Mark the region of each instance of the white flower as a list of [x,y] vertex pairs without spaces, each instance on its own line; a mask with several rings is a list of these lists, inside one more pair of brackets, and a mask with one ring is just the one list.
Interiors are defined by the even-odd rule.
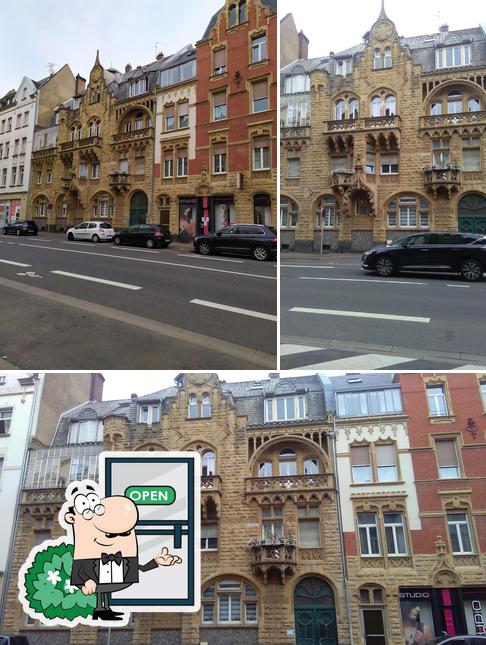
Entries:
[[70,580],[68,578],[65,582],[65,586],[64,588],[66,592],[70,593],[74,593],[77,589],[77,587],[70,584]]
[[48,571],[47,580],[53,584],[54,585],[56,585],[61,579],[60,575],[58,571]]

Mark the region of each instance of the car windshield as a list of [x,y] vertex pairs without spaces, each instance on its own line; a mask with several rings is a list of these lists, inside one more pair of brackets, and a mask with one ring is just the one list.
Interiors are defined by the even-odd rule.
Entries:
[[412,238],[411,236],[407,236],[407,237],[400,238],[392,242],[389,246],[402,246],[408,243],[410,243],[410,241]]
[[99,228],[107,229],[111,229],[112,227],[112,225],[107,223],[101,223],[99,226]]

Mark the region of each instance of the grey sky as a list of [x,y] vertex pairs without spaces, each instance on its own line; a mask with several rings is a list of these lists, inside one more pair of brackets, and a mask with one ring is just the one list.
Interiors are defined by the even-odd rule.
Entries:
[[[347,0],[341,3],[332,3],[319,0],[278,0],[279,14],[280,19],[291,11],[294,17],[298,31],[303,30],[310,41],[309,48],[309,57],[327,56],[331,50],[337,52],[361,43],[363,34],[368,31],[380,14],[381,0]],[[385,0],[385,7],[388,17],[394,21],[398,34],[405,37],[438,32],[438,26],[446,22],[451,30],[474,27],[481,24],[486,28],[486,3],[474,0],[470,2],[459,2],[451,0]]]
[[56,63],[56,71],[65,63],[69,64],[74,74],[79,73],[87,79],[99,48],[101,63],[106,67],[112,66],[123,72],[128,61],[134,66],[145,64],[155,59],[155,42],[159,42],[158,49],[168,56],[189,43],[195,44],[201,37],[212,15],[224,5],[224,0],[186,0],[174,3],[167,0],[97,0],[70,0],[64,3],[57,0],[0,0],[0,23],[2,27],[2,44],[0,58],[0,97],[13,88],[17,89],[24,75],[39,80],[49,74],[48,63]]

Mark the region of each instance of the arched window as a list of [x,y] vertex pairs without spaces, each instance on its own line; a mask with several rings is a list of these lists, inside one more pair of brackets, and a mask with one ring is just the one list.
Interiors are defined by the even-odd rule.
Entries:
[[339,226],[339,209],[336,201],[333,196],[328,195],[322,197],[317,204],[316,219],[316,228],[321,228],[321,224],[325,228],[334,228]]
[[210,396],[207,392],[202,395],[202,413],[201,415],[203,418],[207,418],[211,417],[211,407]]
[[297,474],[297,467],[296,454],[294,450],[290,449],[284,449],[280,451],[279,460],[279,476],[291,476]]
[[462,113],[463,109],[462,108],[462,95],[460,91],[454,90],[449,93],[447,100],[448,114]]
[[363,587],[359,590],[359,601],[364,631],[364,635],[365,645],[386,645],[387,640],[385,626],[386,622],[385,617],[384,594],[383,589],[371,585]]
[[143,129],[143,112],[138,112],[135,117],[135,130],[139,130]]
[[290,199],[284,196],[281,196],[280,203],[280,222],[281,228],[294,228],[297,226],[298,216],[298,207],[297,203]]
[[351,99],[349,102],[349,117],[350,119],[354,119],[358,118],[359,114],[359,101],[356,99]]
[[202,457],[201,466],[201,472],[202,476],[210,476],[215,474],[215,454],[212,450],[208,450],[203,453]]
[[48,202],[47,198],[43,196],[39,196],[36,201],[35,204],[35,213],[36,217],[46,217],[47,213],[47,208]]
[[336,120],[340,120],[345,119],[345,104],[344,100],[338,100],[336,103]]
[[189,396],[188,411],[188,418],[192,419],[193,418],[197,418],[198,416],[198,412],[197,397],[194,393]]
[[396,111],[396,101],[395,96],[391,95],[388,95],[385,99],[385,115],[388,116],[395,115]]
[[71,141],[75,141],[77,132],[77,129],[74,125],[71,129]]
[[110,194],[106,192],[101,192],[94,196],[92,203],[93,219],[98,217],[103,219],[112,217],[113,211],[113,202],[112,198]]
[[392,52],[390,47],[386,47],[385,49],[384,56],[384,68],[391,68],[392,66]]
[[242,580],[236,579],[223,579],[205,588],[202,593],[202,624],[240,624],[245,625],[258,624],[258,599],[256,589]]
[[480,111],[481,107],[481,104],[480,99],[476,98],[469,98],[468,101],[468,111],[471,112],[475,112]]
[[381,69],[382,67],[382,63],[381,50],[378,48],[374,50],[374,58],[373,65],[374,69]]
[[382,102],[380,97],[378,96],[373,96],[371,100],[371,116],[373,117],[377,117],[381,116],[381,106]]
[[233,5],[230,5],[228,9],[229,19],[229,26],[230,28],[236,26],[237,22],[237,9],[236,5],[232,4]]
[[429,205],[427,201],[414,195],[401,194],[396,198],[392,199],[387,205],[388,221],[389,228],[412,229],[428,229],[430,225]]
[[304,474],[307,475],[312,475],[317,474],[319,473],[319,469],[318,460],[315,458],[309,458],[304,461]]
[[239,24],[240,24],[246,21],[247,15],[247,13],[246,0],[242,0],[239,4],[239,20],[238,18]]

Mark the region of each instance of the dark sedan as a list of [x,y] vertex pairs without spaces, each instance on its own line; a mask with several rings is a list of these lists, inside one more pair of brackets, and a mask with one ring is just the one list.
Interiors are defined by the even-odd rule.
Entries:
[[129,245],[144,246],[148,248],[159,247],[167,247],[172,241],[172,237],[170,231],[159,225],[141,224],[132,226],[116,233],[113,239],[114,244],[119,245],[124,244]]
[[439,645],[486,645],[486,634],[481,635],[461,635],[451,636],[445,635],[442,637],[437,638],[432,641],[435,645],[441,644]]
[[277,253],[277,235],[275,229],[265,225],[236,224],[225,226],[214,234],[197,236],[193,241],[194,248],[199,253],[203,255],[208,255],[212,253],[218,253],[241,254],[250,255],[255,259],[261,261],[276,257]]
[[38,234],[38,227],[35,221],[18,221],[9,224],[5,224],[2,229],[3,235],[13,234],[18,236],[31,234],[35,236]]
[[361,267],[365,270],[374,272],[383,277],[388,277],[402,271],[439,272],[455,273],[461,275],[466,281],[477,281],[481,280],[486,269],[486,235],[455,232],[435,232],[433,233],[420,233],[401,238],[388,245],[377,246],[365,252],[362,257]]

